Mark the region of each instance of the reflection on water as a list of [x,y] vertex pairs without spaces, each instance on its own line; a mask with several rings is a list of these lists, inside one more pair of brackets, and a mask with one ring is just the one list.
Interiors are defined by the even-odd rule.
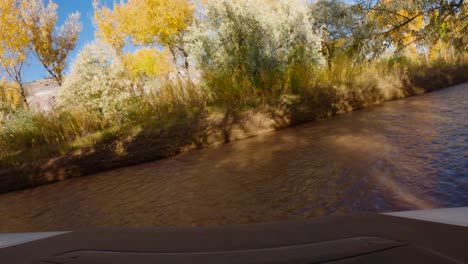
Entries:
[[146,227],[151,226],[200,226],[259,222],[363,211],[379,212],[439,207],[468,206],[468,84],[433,93],[393,102],[369,109],[318,122],[303,125],[210,149],[189,152],[170,159],[117,170],[89,177],[80,178],[0,196],[0,232],[54,230],[70,230],[100,226]]

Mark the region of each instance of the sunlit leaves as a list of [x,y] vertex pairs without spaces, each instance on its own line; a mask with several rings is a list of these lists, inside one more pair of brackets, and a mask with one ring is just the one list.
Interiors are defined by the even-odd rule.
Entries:
[[[117,12],[112,12],[108,7],[104,6],[100,7],[98,1],[93,2],[95,8],[94,19],[97,27],[96,36],[100,38],[104,41],[111,47],[115,50],[116,53],[120,54],[122,53],[122,49],[125,45],[125,35],[122,31],[122,29],[118,20]],[[116,6],[117,10],[119,8],[117,4]]]
[[22,103],[22,100],[19,87],[16,83],[11,83],[4,79],[0,79],[0,115],[2,115],[2,113],[8,113],[20,107]]
[[126,68],[129,74],[135,79],[142,79],[142,80],[155,78],[163,76],[169,74],[172,70],[173,67],[168,50],[161,52],[157,49],[153,48],[143,48],[138,50],[134,53],[129,53],[125,54],[123,60]]
[[62,80],[63,72],[66,66],[65,61],[69,52],[75,48],[76,43],[81,26],[78,21],[79,19],[79,14],[72,14],[62,27],[56,29],[57,17],[57,5],[51,1],[46,7],[43,0],[0,0],[0,65],[9,77],[18,84],[20,93],[25,104],[27,106],[26,93],[23,87],[23,69],[30,52],[33,51],[37,58],[46,69],[60,84]]
[[[97,35],[110,45],[121,56],[122,50],[128,40],[134,45],[160,47],[168,48],[173,56],[174,62],[178,62],[178,55],[186,59],[187,55],[182,43],[182,38],[188,26],[191,25],[194,17],[194,6],[187,0],[130,0],[125,2],[115,3],[112,10],[105,6],[101,7],[97,1],[94,2],[95,10],[95,20],[98,30]],[[184,65],[188,67],[186,60]]]
[[416,45],[425,46],[423,50],[431,49],[430,44],[435,43],[440,39],[444,39],[445,42],[451,42],[450,45],[455,49],[461,51],[466,49],[466,35],[467,25],[468,14],[466,5],[463,0],[454,1],[440,0],[411,0],[407,1],[387,0],[382,0],[375,3],[367,1],[360,1],[360,7],[368,11],[368,21],[374,23],[376,32],[375,41],[386,41],[393,44],[397,51],[408,50],[413,53],[416,52]]
[[43,0],[24,0],[22,3],[22,14],[31,43],[31,47],[40,62],[56,81],[61,85],[63,78],[63,72],[66,66],[66,60],[68,55],[76,46],[81,29],[81,25],[79,21],[80,14],[76,13],[69,15],[63,26],[56,28],[58,18],[57,13],[58,6],[52,1],[45,6]]
[[21,14],[20,0],[0,0],[0,65],[10,78],[14,80],[19,85],[24,102],[26,103],[26,95],[22,86],[23,78],[22,74],[23,72],[23,67],[26,61],[28,54],[28,48],[30,43],[30,39],[25,27],[25,23]]

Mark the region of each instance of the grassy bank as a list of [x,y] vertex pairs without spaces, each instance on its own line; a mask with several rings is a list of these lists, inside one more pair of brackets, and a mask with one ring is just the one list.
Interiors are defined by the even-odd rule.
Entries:
[[[15,54],[15,60],[1,60],[9,81],[0,81],[0,193],[172,156],[185,150],[224,143],[305,122],[328,117],[467,81],[468,63],[466,56],[466,7],[461,4],[448,5],[414,1],[357,2],[321,0],[317,1],[216,0],[202,1],[137,1],[115,3],[111,6],[94,3],[95,40],[83,46],[70,65],[68,74],[64,76],[66,49],[49,50],[45,48],[55,47],[53,38],[45,38],[42,45],[20,26],[9,29],[13,35],[25,35],[21,43],[36,50],[20,49],[17,42],[5,37],[5,48],[0,56]],[[31,110],[22,83],[22,66],[31,53],[43,56],[42,65],[61,85],[52,110],[45,113]],[[21,17],[28,12],[11,7],[11,17]],[[58,75],[50,72],[49,65],[57,65]],[[71,49],[76,38],[71,36],[69,45]],[[77,31],[63,29],[64,34]],[[56,55],[59,50],[65,53],[60,56]]]
[[69,178],[87,175],[111,169],[170,157],[188,149],[201,148],[216,144],[226,143],[268,131],[282,128],[363,108],[384,102],[446,87],[455,84],[468,81],[468,63],[449,63],[440,61],[427,65],[398,60],[388,60],[351,67],[338,63],[330,69],[311,69],[304,67],[293,68],[275,83],[270,83],[273,88],[259,91],[248,89],[228,89],[219,89],[215,86],[237,86],[231,78],[214,78],[207,90],[205,85],[179,81],[168,81],[153,93],[135,93],[126,101],[125,109],[118,109],[104,118],[102,114],[84,109],[58,109],[47,114],[23,110],[17,111],[1,121],[0,136],[0,193],[36,186]]

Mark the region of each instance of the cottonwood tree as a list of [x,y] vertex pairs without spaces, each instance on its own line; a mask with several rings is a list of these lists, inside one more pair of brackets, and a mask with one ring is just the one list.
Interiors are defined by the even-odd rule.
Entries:
[[440,39],[450,39],[454,47],[461,53],[467,50],[468,16],[468,11],[467,6],[464,0],[414,0],[402,1],[392,0],[370,1],[364,0],[358,2],[357,6],[368,14],[368,22],[374,23],[373,41],[379,43],[390,43],[399,51],[417,44],[426,43],[435,43]]
[[162,52],[155,48],[142,48],[132,53],[128,53],[124,55],[123,60],[129,73],[131,78],[135,80],[148,81],[158,77],[167,75],[171,71],[172,65],[169,52],[166,50]]
[[16,83],[14,83],[8,82],[5,78],[1,78],[3,79],[0,79],[0,115],[3,113],[7,113],[11,112],[21,106],[22,100],[19,90]]
[[189,67],[188,54],[184,47],[183,38],[187,28],[192,23],[194,15],[194,6],[187,0],[130,0],[126,2],[115,3],[112,10],[94,1],[95,11],[95,22],[98,29],[97,35],[115,49],[117,54],[122,54],[122,49],[128,40],[134,45],[159,47],[168,49],[172,55],[173,60],[176,65],[182,60],[182,65],[187,71]]
[[123,32],[121,22],[118,13],[121,7],[114,2],[114,11],[105,6],[101,7],[98,0],[94,0],[93,5],[95,10],[94,15],[95,26],[97,27],[96,36],[102,40],[109,45],[118,56],[122,56],[123,51],[121,50],[125,47],[126,43],[127,34]]
[[0,65],[11,79],[18,84],[21,96],[25,106],[27,107],[28,105],[26,94],[23,84],[23,70],[28,54],[28,48],[30,44],[30,37],[25,29],[26,27],[21,11],[21,2],[18,0],[0,0]]
[[70,14],[68,18],[61,27],[57,27],[57,19],[58,21],[57,11],[58,5],[51,1],[45,6],[43,0],[23,0],[21,7],[22,15],[26,27],[22,30],[27,30],[30,40],[31,49],[34,53],[40,62],[50,75],[56,80],[59,85],[62,85],[63,79],[63,74],[66,67],[66,60],[70,52],[75,49],[80,32],[82,27],[79,21],[80,15],[79,13]]

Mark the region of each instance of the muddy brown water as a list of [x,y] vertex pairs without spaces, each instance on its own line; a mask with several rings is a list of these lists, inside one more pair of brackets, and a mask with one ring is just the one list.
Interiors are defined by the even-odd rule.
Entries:
[[0,195],[0,232],[59,230],[73,230],[92,227],[165,227],[212,226],[228,224],[263,222],[366,211],[379,212],[444,207],[468,206],[468,83],[432,93],[387,103],[383,105],[325,120],[302,125],[213,148],[188,152],[173,158],[65,181],[32,189]]

